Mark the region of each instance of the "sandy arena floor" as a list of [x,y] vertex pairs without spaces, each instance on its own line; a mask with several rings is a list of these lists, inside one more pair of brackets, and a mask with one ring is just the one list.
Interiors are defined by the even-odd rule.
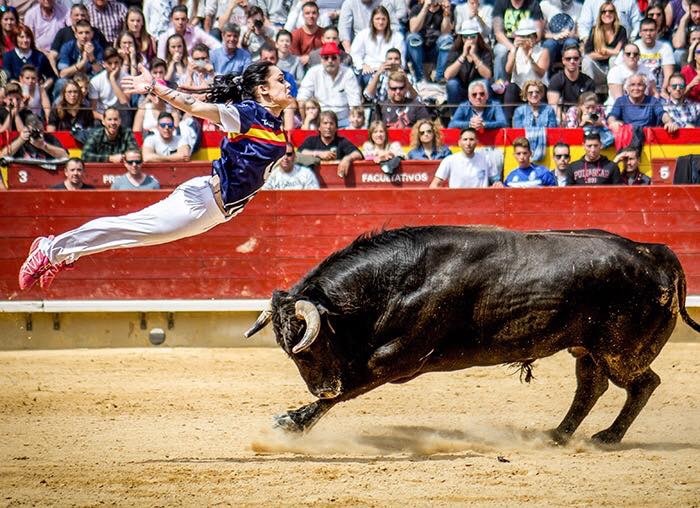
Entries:
[[109,504],[143,506],[288,506],[306,504],[349,506],[533,505],[540,506],[700,506],[700,343],[669,343],[654,365],[663,382],[620,445],[612,450],[597,449],[587,438],[613,421],[623,402],[623,391],[612,386],[567,447],[550,447],[540,431],[557,425],[569,405],[574,389],[573,359],[566,353],[536,362],[532,384],[521,384],[511,368],[498,367],[424,376],[402,386],[386,386],[334,409],[305,437],[293,438],[271,428],[271,415],[312,401],[292,362],[279,349],[125,349],[0,352],[0,505],[90,505]]

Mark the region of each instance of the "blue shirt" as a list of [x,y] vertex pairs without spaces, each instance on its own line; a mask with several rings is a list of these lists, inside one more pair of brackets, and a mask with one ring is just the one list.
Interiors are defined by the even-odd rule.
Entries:
[[648,127],[661,126],[664,112],[663,103],[655,97],[645,95],[644,99],[641,104],[636,104],[632,103],[627,95],[622,95],[616,99],[609,115],[622,122],[633,126]]
[[557,127],[557,122],[556,115],[553,109],[548,105],[544,104],[540,104],[538,108],[538,115],[536,118],[531,107],[529,104],[524,104],[515,108],[512,124],[513,128],[544,127]]
[[[62,47],[59,54],[57,66],[59,71],[60,71],[77,63],[80,59],[82,53],[78,47],[77,40],[73,39]],[[92,41],[94,48],[94,56],[97,62],[103,62],[103,49],[99,43],[95,40]],[[88,75],[93,76],[92,66],[88,64]]]
[[505,180],[504,185],[508,187],[530,187],[553,186],[557,186],[557,181],[553,174],[546,168],[542,166],[532,164],[525,168],[517,168],[509,173]]
[[286,150],[286,138],[283,130],[281,117],[277,117],[255,101],[247,100],[238,104],[218,105],[222,126],[230,133],[221,141],[221,157],[213,162],[212,172],[220,177],[222,197],[226,209],[232,214],[243,208],[261,188],[267,175],[275,162],[283,156]]
[[218,74],[231,74],[235,76],[241,75],[246,68],[251,64],[251,55],[247,50],[240,48],[236,48],[232,55],[228,55],[224,47],[221,47],[211,51],[210,58],[215,71]]
[[452,154],[449,148],[445,146],[435,150],[431,153],[429,159],[422,145],[418,147],[413,149],[408,152],[407,157],[410,160],[439,160],[443,159]]
[[[489,98],[485,111],[481,113],[484,123],[485,129],[493,129],[506,127],[507,125],[504,113],[501,105]],[[470,126],[469,124],[472,117],[478,114],[473,108],[470,102],[467,101],[459,105],[454,115],[450,121],[448,127],[453,128],[465,128]]]

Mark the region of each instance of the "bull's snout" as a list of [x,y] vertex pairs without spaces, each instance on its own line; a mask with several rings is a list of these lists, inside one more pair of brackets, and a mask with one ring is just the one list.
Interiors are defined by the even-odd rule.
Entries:
[[338,397],[342,391],[342,384],[339,380],[335,380],[331,383],[311,390],[316,397],[320,399],[330,399]]

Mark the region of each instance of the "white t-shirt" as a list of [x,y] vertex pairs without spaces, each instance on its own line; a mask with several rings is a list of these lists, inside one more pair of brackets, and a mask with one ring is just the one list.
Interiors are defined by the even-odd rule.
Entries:
[[273,170],[263,186],[263,189],[288,190],[315,189],[319,188],[318,180],[312,170],[307,167],[295,165],[291,172],[287,172],[278,167]]
[[662,90],[664,75],[663,70],[663,66],[668,65],[675,65],[675,60],[673,54],[673,50],[671,46],[668,42],[657,40],[654,46],[649,49],[640,39],[634,42],[640,50],[639,67],[647,70],[655,78],[657,89]]
[[[608,85],[614,84],[615,85],[624,85],[627,78],[634,74],[642,74],[646,76],[650,83],[655,81],[654,77],[650,73],[647,69],[639,66],[636,72],[630,69],[624,64],[619,64],[614,66],[608,71],[607,80]],[[615,100],[609,95],[605,103],[606,106],[612,106]],[[646,93],[649,93],[650,88],[648,88]]]
[[177,135],[175,135],[167,142],[162,138],[158,132],[144,138],[143,143],[143,147],[151,147],[156,154],[165,156],[175,154],[181,146],[189,146],[187,140]]
[[[106,108],[115,105],[118,99],[112,88],[107,71],[103,70],[93,77],[89,83],[88,96],[90,100],[97,100],[96,107],[98,112],[103,113]],[[117,81],[121,83],[122,78],[127,75],[124,71],[120,71],[119,77]]]
[[480,188],[489,187],[489,179],[495,180],[499,178],[497,169],[492,166],[485,155],[480,152],[475,152],[472,158],[468,157],[461,151],[445,158],[441,162],[436,172],[435,176],[443,180],[448,181],[449,188]]

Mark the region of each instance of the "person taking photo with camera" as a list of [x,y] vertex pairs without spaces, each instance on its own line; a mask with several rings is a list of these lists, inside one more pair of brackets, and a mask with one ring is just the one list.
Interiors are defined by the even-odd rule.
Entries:
[[8,145],[3,149],[3,155],[17,158],[21,158],[41,160],[60,159],[68,157],[68,152],[52,134],[44,132],[42,122],[34,115],[29,115],[26,119],[25,125],[16,138]]

